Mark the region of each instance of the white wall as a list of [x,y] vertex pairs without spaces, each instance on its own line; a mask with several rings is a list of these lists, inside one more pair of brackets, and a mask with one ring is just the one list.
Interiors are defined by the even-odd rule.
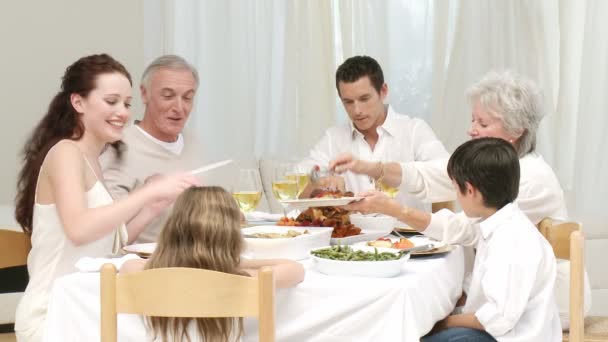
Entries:
[[[14,0],[0,2],[0,109],[0,207],[13,205],[17,174],[21,164],[18,156],[29,133],[44,114],[51,99],[59,89],[61,78],[66,67],[79,58],[89,54],[106,52],[124,64],[135,81],[133,114],[139,114],[142,108],[137,87],[144,67],[143,48],[143,0],[132,0],[126,1],[114,0],[96,1],[56,0],[50,1]],[[8,218],[2,217],[2,224]]]

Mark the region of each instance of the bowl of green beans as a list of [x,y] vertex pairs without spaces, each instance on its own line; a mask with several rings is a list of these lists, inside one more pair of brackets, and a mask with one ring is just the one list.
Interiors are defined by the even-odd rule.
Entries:
[[404,254],[400,254],[392,252],[381,251],[376,248],[365,246],[351,246],[337,245],[335,246],[312,249],[310,253],[315,269],[321,273],[328,275],[358,277],[392,277],[400,275],[403,263],[409,259],[409,253]]

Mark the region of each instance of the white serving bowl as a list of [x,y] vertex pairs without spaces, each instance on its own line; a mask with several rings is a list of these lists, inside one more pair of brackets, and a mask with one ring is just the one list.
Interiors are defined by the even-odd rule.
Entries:
[[[401,273],[403,264],[410,258],[409,253],[396,260],[378,261],[346,261],[321,258],[314,255],[310,254],[314,266],[317,271],[326,275],[352,277],[368,277],[385,278],[397,276]],[[354,245],[352,249],[358,249],[369,250],[364,248],[358,248]]]
[[351,223],[360,228],[368,232],[374,232],[383,233],[385,234],[380,236],[389,235],[393,230],[397,222],[396,218],[390,216],[373,214],[375,215],[351,214],[349,215]]
[[244,235],[250,235],[256,233],[279,233],[283,234],[290,230],[301,232],[308,230],[309,234],[304,234],[291,238],[280,238],[276,239],[266,238],[245,238],[245,249],[244,256],[253,259],[264,259],[281,258],[295,260],[300,260],[308,258],[310,250],[329,245],[333,227],[306,227],[284,226],[269,226],[257,226],[245,228],[241,230]]

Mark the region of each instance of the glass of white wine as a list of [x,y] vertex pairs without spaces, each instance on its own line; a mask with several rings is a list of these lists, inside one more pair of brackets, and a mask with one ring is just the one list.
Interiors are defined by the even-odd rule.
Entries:
[[281,205],[283,209],[284,216],[286,216],[286,209],[287,205],[282,201],[289,200],[293,200],[297,198],[298,194],[298,181],[296,176],[295,179],[289,179],[288,176],[293,168],[294,167],[288,164],[280,164],[275,168],[273,177],[272,188],[273,193],[275,197]]
[[300,195],[309,183],[310,181],[310,172],[306,172],[300,169],[296,166],[295,166],[288,169],[285,175],[285,179],[288,180],[295,181],[297,184],[297,191],[296,198],[300,198]]
[[234,186],[232,194],[240,208],[243,212],[248,213],[254,211],[257,207],[261,199],[262,189],[259,173],[257,169],[241,169],[239,172],[239,178],[236,186]]
[[[378,179],[380,180],[375,180],[374,183],[376,190],[380,191],[387,195],[387,196],[391,198],[395,198],[398,194],[399,192],[399,188],[397,187],[392,187],[386,184],[383,180],[384,179]],[[384,160],[383,162],[382,160],[382,167],[386,169],[386,165],[385,164],[389,161]]]

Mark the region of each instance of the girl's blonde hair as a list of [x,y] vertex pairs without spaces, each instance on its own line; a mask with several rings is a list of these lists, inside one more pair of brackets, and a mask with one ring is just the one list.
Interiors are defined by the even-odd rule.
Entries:
[[[173,210],[162,231],[155,251],[146,264],[146,269],[173,267],[182,267],[206,269],[233,274],[244,275],[239,270],[240,256],[244,242],[240,230],[240,211],[235,201],[229,193],[222,188],[215,187],[193,187],[186,190],[176,201]],[[160,334],[163,341],[170,337],[175,341],[190,340],[187,328],[191,322],[195,322],[199,333],[204,341],[227,341],[240,338],[243,331],[242,318],[193,318],[147,317],[147,322],[154,332],[154,339]]]

